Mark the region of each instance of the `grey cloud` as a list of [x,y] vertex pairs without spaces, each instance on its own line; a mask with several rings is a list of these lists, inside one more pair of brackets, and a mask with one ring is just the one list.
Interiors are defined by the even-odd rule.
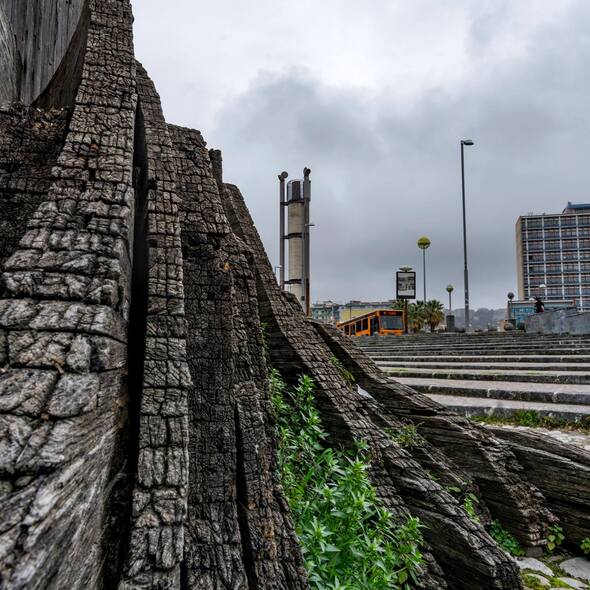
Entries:
[[[226,178],[242,187],[272,260],[276,261],[278,249],[277,230],[276,173],[285,168],[295,178],[305,164],[312,166],[314,195],[313,271],[315,299],[391,298],[393,269],[405,263],[422,268],[415,239],[426,233],[433,241],[427,254],[429,295],[443,300],[449,281],[462,291],[462,247],[460,210],[459,139],[471,135],[477,144],[466,152],[472,305],[478,306],[503,306],[505,293],[515,288],[514,222],[521,213],[560,211],[567,201],[589,201],[587,159],[590,140],[587,107],[589,88],[586,71],[590,55],[588,31],[590,8],[580,2],[574,4],[566,20],[543,27],[532,39],[525,55],[512,61],[483,67],[462,86],[431,90],[409,107],[388,93],[377,94],[327,85],[302,70],[262,74],[251,87],[221,111],[216,128],[204,131],[211,145],[224,149]],[[485,22],[478,23],[471,34],[483,37],[499,25],[496,11]],[[395,86],[395,80],[384,80],[384,85]]]

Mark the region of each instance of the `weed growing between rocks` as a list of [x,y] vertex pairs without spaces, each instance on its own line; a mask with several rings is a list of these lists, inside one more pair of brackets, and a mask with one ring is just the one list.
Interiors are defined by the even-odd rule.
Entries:
[[411,423],[407,423],[398,429],[388,428],[383,428],[390,438],[404,448],[409,448],[421,445],[420,444],[420,438],[418,434],[417,426]]
[[561,545],[565,538],[565,536],[562,527],[556,524],[554,524],[548,527],[547,545],[546,547],[548,552],[551,553],[558,547]]
[[475,494],[456,486],[450,486],[445,488],[450,493],[454,495],[460,503],[462,507],[472,521],[478,523],[482,523],[478,515],[476,507],[479,503],[479,500]]
[[356,384],[356,380],[354,376],[340,361],[337,357],[333,356],[330,359],[330,361],[335,367],[339,372],[342,378],[346,384],[350,389],[354,389]]
[[489,532],[491,537],[504,549],[514,556],[524,556],[524,551],[517,540],[507,531],[502,526],[499,520],[495,520],[492,524]]
[[354,452],[330,448],[326,442],[327,436],[313,401],[314,384],[310,377],[301,376],[296,387],[288,389],[277,371],[272,371],[270,377],[272,403],[277,423],[279,445],[278,460],[281,480],[293,515],[297,534],[300,539],[311,587],[317,590],[388,590],[392,589],[407,590],[415,585],[423,560],[420,547],[423,543],[419,519],[409,516],[400,523],[381,504],[368,477],[370,461],[365,445],[359,444]]
[[582,552],[586,555],[590,554],[590,537],[586,537],[581,541],[580,546]]

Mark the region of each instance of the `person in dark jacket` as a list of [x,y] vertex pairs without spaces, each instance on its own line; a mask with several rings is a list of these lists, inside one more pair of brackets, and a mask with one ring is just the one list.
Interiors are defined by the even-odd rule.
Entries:
[[544,306],[544,304],[541,298],[542,297],[536,297],[535,300],[535,313],[541,313],[545,311]]

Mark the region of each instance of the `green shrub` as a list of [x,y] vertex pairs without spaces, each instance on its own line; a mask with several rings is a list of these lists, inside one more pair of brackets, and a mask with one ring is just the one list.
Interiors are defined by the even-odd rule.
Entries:
[[561,545],[565,537],[563,530],[559,525],[555,524],[548,527],[547,545],[546,546],[548,552],[553,552],[557,547]]
[[504,549],[514,556],[520,556],[524,555],[524,552],[518,541],[507,531],[502,526],[499,520],[494,520],[489,531],[491,537]]
[[469,492],[464,495],[462,505],[471,520],[477,523],[480,523],[480,519],[476,511],[475,506],[479,501],[475,494]]
[[581,540],[580,547],[584,554],[590,554],[590,537],[586,537],[582,541]]
[[418,519],[409,516],[398,520],[379,502],[368,475],[370,464],[365,444],[359,444],[353,451],[343,451],[328,447],[319,414],[313,404],[313,381],[307,376],[300,377],[297,387],[287,388],[277,372],[273,371],[270,376],[272,402],[277,422],[279,445],[278,453],[280,476],[293,516],[297,534],[300,540],[311,586],[314,590],[373,590],[408,589],[414,586],[423,561],[420,549],[422,542],[421,525]]
[[519,410],[515,412],[514,416],[516,423],[522,426],[533,427],[539,427],[541,424],[541,418],[538,412],[531,410]]
[[420,445],[420,437],[417,428],[414,424],[408,423],[400,427],[399,429],[395,429],[387,427],[383,429],[388,435],[388,436],[402,447],[407,448],[415,447]]
[[476,495],[469,491],[465,491],[460,487],[454,486],[450,486],[445,489],[456,497],[471,520],[477,523],[481,522],[476,510],[475,505],[479,503],[479,500]]

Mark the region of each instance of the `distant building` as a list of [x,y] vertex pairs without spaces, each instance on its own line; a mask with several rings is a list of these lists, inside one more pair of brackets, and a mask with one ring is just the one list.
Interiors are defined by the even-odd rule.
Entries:
[[318,302],[311,305],[311,314],[313,318],[323,322],[335,324],[340,321],[340,312],[341,304],[330,301]]
[[540,295],[546,301],[557,301],[572,300],[574,305],[580,309],[586,310],[590,309],[590,204],[568,204],[561,214],[528,215],[519,217],[516,226],[518,296],[520,300],[528,300]]

